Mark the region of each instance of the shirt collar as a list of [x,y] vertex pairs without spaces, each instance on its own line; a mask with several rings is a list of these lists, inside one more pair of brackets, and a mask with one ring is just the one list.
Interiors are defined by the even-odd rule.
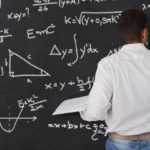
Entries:
[[140,43],[135,43],[131,44],[126,44],[119,50],[122,51],[142,51],[140,50],[144,51],[142,50],[147,50],[147,49],[144,44]]

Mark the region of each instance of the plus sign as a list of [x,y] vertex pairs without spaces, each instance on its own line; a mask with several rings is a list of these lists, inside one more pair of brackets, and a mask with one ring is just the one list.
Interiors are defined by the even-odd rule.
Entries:
[[95,21],[92,19],[90,19],[90,22],[93,23]]
[[75,84],[76,83],[71,81],[67,84],[71,85],[71,86]]

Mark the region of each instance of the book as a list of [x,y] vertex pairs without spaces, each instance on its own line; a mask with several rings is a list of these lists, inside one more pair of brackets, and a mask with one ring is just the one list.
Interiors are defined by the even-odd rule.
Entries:
[[52,115],[58,115],[62,114],[71,113],[83,111],[87,108],[88,102],[88,96],[83,96],[81,97],[69,99],[66,100],[61,103],[56,109]]

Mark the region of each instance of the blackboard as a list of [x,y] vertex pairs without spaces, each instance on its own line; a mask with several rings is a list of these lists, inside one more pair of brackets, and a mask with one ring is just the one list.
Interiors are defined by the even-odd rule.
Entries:
[[107,137],[105,133],[107,126],[103,121],[89,123],[81,119],[78,113],[62,115],[63,116],[51,116],[58,105],[66,99],[83,96],[88,94],[94,82],[94,77],[98,62],[103,58],[119,51],[120,47],[124,44],[117,30],[117,23],[122,11],[132,8],[137,8],[145,11],[149,19],[150,7],[149,0],[73,0],[0,0],[0,89],[0,150],[75,150],[104,150]]

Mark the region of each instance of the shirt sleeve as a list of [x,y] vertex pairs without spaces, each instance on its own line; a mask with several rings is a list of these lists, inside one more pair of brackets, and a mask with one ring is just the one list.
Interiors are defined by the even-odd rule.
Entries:
[[108,114],[109,113],[107,113],[111,106],[111,102],[110,101],[112,97],[113,93],[112,80],[111,76],[108,72],[106,66],[107,68],[107,62],[103,62],[102,59],[98,64],[98,65],[95,76],[95,81],[91,90],[88,97],[88,104],[86,109],[85,110],[80,112],[80,115],[83,120],[89,121],[93,121],[104,120],[107,118]]

